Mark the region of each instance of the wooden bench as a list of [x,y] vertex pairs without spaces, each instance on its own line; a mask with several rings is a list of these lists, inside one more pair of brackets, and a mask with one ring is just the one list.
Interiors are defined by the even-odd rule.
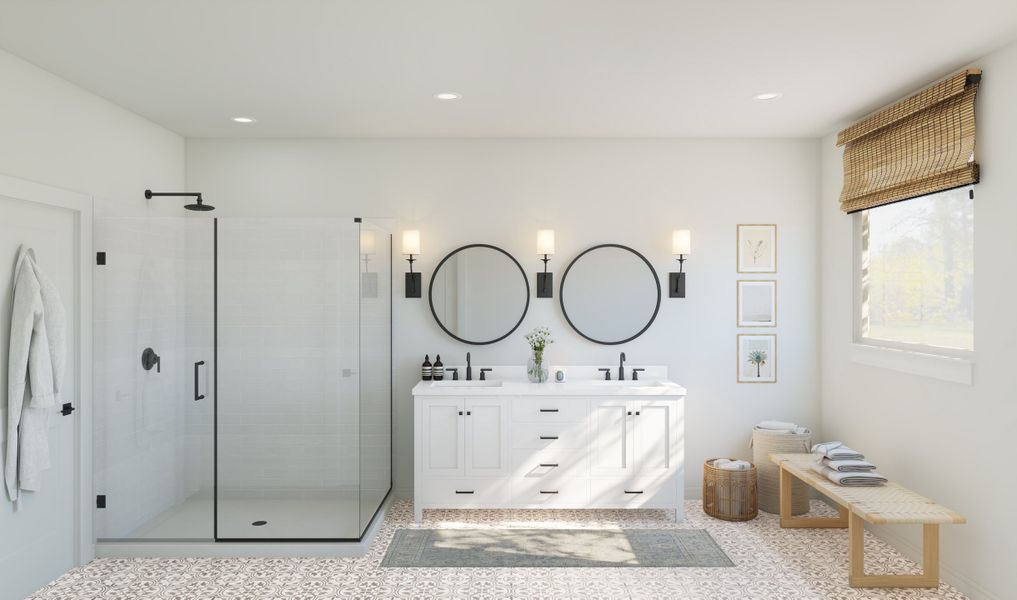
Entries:
[[[849,584],[853,587],[914,587],[933,588],[939,586],[939,525],[944,524],[962,524],[967,521],[963,516],[892,482],[876,487],[850,487],[837,485],[811,469],[816,457],[811,454],[772,453],[769,458],[780,467],[780,525],[784,528],[811,528],[822,527],[847,528],[849,533]],[[864,565],[864,525],[866,521],[873,524],[923,524],[923,573],[919,575],[890,574],[886,575],[866,575]],[[799,479],[838,504],[839,516],[831,518],[792,517],[792,477]]]

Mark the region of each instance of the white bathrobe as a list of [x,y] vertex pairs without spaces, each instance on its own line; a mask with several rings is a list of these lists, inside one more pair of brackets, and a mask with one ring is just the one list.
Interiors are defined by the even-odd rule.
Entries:
[[9,497],[17,505],[20,499],[20,490],[37,491],[40,487],[40,473],[50,467],[48,436],[49,417],[60,403],[61,384],[65,370],[66,314],[55,285],[40,270],[33,250],[21,247],[15,270],[8,371],[7,426],[7,441],[4,476]]

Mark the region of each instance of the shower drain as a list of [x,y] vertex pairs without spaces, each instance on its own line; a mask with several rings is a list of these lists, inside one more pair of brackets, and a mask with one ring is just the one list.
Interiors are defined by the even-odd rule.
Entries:
[[267,521],[263,520],[260,520],[252,522],[252,526],[254,526],[258,527],[263,526],[267,524]]

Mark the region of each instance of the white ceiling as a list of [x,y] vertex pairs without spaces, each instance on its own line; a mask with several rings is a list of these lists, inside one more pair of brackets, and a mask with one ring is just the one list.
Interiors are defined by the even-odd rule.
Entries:
[[[0,0],[0,47],[187,137],[393,137],[397,136],[616,137],[813,137],[913,90],[1017,37],[1017,1],[1011,0],[465,0],[114,0],[73,2]],[[782,91],[784,98],[766,103],[752,100],[754,93]],[[431,97],[442,90],[462,93],[460,101],[440,102]],[[229,121],[235,115],[256,117],[257,124],[242,126]]]

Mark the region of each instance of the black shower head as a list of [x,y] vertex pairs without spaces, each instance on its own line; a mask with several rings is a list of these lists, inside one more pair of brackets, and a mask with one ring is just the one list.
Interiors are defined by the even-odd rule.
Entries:
[[190,204],[185,205],[184,208],[188,210],[195,211],[209,211],[214,210],[214,206],[203,204],[201,196],[199,195],[196,203]]
[[192,197],[196,198],[196,203],[188,204],[184,206],[185,209],[193,211],[209,211],[214,210],[214,206],[208,205],[203,203],[202,197],[201,193],[153,192],[150,190],[145,190],[145,198],[148,199],[159,196],[184,197]]

